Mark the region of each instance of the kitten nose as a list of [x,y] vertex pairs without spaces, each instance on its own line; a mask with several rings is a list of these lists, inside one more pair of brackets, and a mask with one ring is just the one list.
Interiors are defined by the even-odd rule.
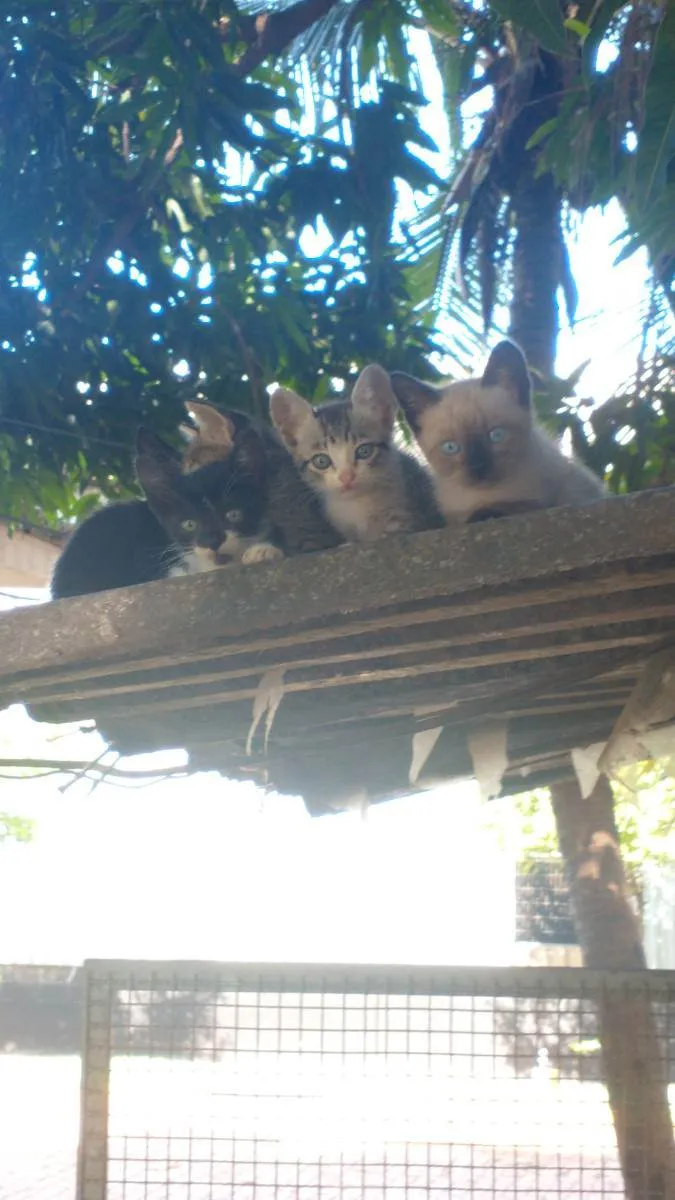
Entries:
[[466,454],[466,463],[471,479],[477,482],[482,482],[488,479],[492,472],[493,462],[491,453],[489,448],[480,437],[469,438]]
[[342,490],[348,490],[352,488],[356,480],[356,470],[354,466],[350,466],[339,471],[338,478]]

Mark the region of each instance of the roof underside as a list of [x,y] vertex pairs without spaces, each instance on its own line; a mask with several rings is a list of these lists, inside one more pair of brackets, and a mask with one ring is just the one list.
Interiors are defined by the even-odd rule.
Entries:
[[[357,798],[384,799],[449,779],[490,772],[491,731],[505,731],[508,766],[500,786],[508,794],[569,776],[569,750],[606,740],[646,660],[656,649],[675,640],[675,491],[666,489],[570,509],[536,513],[454,530],[407,536],[286,561],[278,566],[241,567],[50,604],[9,614],[0,621],[0,684],[3,703],[27,702],[36,718],[53,722],[93,718],[121,751],[131,753],[174,746],[189,749],[191,767],[267,783],[278,790],[303,795],[311,812],[329,811]],[[435,740],[413,735],[441,729]]]

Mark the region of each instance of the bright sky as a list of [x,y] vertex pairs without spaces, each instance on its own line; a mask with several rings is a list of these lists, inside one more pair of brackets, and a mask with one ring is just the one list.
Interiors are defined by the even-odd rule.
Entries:
[[[0,911],[12,917],[0,924],[0,961],[78,962],[87,955],[337,961],[506,963],[513,961],[513,858],[482,830],[477,788],[471,783],[374,808],[365,822],[352,814],[312,820],[299,799],[271,797],[264,801],[249,785],[234,785],[215,777],[194,777],[133,791],[102,785],[92,793],[80,782],[61,794],[53,780],[2,782],[0,810],[36,818],[32,844],[0,843]],[[614,241],[622,226],[618,209],[590,212],[581,223],[572,248],[573,267],[581,296],[576,328],[562,330],[557,368],[564,375],[591,357],[582,392],[601,401],[633,373],[639,312],[645,301],[646,264],[639,254],[614,268]],[[14,710],[0,716],[0,752],[96,757],[96,735],[43,743],[54,731],[29,729],[25,715]],[[438,81],[425,75],[431,101],[426,119],[430,131],[438,136]]]
[[[498,963],[514,961],[514,859],[483,833],[478,790],[473,782],[372,808],[365,820],[353,813],[313,820],[298,798],[261,795],[252,785],[229,783],[216,776],[204,775],[134,789],[103,784],[94,789],[81,780],[61,793],[54,779],[2,781],[0,810],[36,821],[31,843],[0,842],[0,910],[13,916],[0,924],[0,962],[78,962],[87,956],[175,957],[249,960]],[[103,746],[96,734],[33,725],[18,706],[0,715],[0,755],[60,757],[92,761]],[[164,755],[125,760],[128,766],[170,765]],[[11,599],[0,596],[0,605],[10,607]]]

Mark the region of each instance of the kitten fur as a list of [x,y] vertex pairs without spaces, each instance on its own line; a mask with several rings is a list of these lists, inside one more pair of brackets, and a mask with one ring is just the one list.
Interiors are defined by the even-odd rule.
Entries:
[[187,402],[186,407],[187,413],[194,425],[181,425],[180,430],[188,444],[183,456],[183,471],[188,472],[228,457],[233,448],[238,433],[251,426],[250,420],[242,414],[234,412],[223,413],[208,403]]
[[327,518],[347,541],[371,540],[387,534],[416,531],[440,526],[442,521],[435,504],[429,473],[410,455],[395,446],[393,440],[395,421],[398,407],[387,373],[375,363],[361,371],[349,400],[335,400],[316,408],[288,388],[279,388],[272,394],[270,404],[272,420],[303,477],[321,500]]
[[264,483],[264,450],[252,430],[226,461],[212,462],[185,475],[181,471],[181,456],[149,431],[140,430],[137,439],[136,472],[147,499],[108,505],[92,515],[75,530],[55,564],[50,590],[54,599],[134,585],[175,575],[214,569],[231,561],[252,562],[276,560],[283,554],[271,540]]
[[582,464],[566,457],[552,438],[538,425],[532,406],[532,384],[524,356],[514,343],[504,340],[492,351],[482,377],[438,386],[429,385],[400,372],[392,373],[392,385],[420,448],[431,467],[438,505],[447,520],[471,521],[530,509],[585,504],[605,495],[604,483]]
[[302,479],[275,431],[265,426],[258,426],[248,417],[234,410],[222,412],[207,404],[187,403],[186,408],[197,429],[182,426],[182,431],[189,441],[183,460],[184,470],[189,471],[200,465],[228,457],[246,429],[254,429],[264,447],[266,460],[265,481],[268,497],[268,506],[272,519],[275,544],[282,547],[285,555],[290,556],[336,547],[342,540],[326,518],[317,497]]

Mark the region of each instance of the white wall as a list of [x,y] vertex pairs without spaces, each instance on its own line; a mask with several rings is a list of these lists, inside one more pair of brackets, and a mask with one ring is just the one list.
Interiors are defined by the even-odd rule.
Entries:
[[47,586],[59,549],[48,542],[17,530],[10,534],[5,526],[0,525],[0,587],[22,588],[20,587],[43,588]]

